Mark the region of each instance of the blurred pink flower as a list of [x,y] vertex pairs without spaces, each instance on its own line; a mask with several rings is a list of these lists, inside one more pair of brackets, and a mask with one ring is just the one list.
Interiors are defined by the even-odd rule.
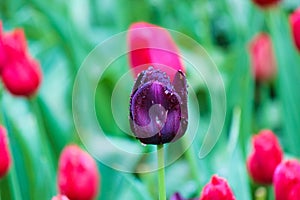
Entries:
[[211,179],[211,180],[203,189],[201,195],[200,200],[235,200],[235,197],[227,182],[224,178],[219,177],[216,175],[214,175]]
[[273,180],[275,193],[275,199],[278,200],[298,200],[300,197],[300,165],[299,161],[295,160],[286,160],[288,161],[284,161],[278,165],[275,171]]
[[254,37],[250,44],[249,48],[251,61],[253,74],[255,79],[260,82],[266,82],[271,80],[276,74],[276,61],[274,55],[274,53],[272,47],[272,43],[271,39],[268,34],[264,33],[260,33]]
[[1,178],[7,174],[9,170],[11,163],[11,157],[8,144],[9,143],[7,135],[6,130],[3,126],[0,125],[0,178]]
[[247,168],[250,175],[253,180],[258,183],[263,184],[271,184],[273,179],[273,175],[276,168],[278,164],[282,161],[283,155],[279,142],[277,138],[274,133],[270,130],[263,130],[258,134],[253,136],[252,141],[252,146],[253,150],[247,160]]
[[148,69],[150,65],[155,69],[159,69],[163,72],[166,72],[169,76],[172,81],[176,73],[176,72],[180,70],[184,72],[185,70],[181,61],[178,49],[169,32],[165,29],[161,27],[151,24],[144,22],[138,22],[132,24],[129,28],[128,39],[129,53],[129,57],[130,65],[136,77],[141,71]]
[[300,51],[300,8],[298,8],[295,12],[290,15],[290,24],[292,32],[292,34],[295,46],[297,47],[298,51]]
[[59,161],[58,172],[58,186],[60,193],[65,195],[71,200],[90,200],[94,199],[97,195],[99,186],[100,176],[97,167],[96,163],[92,157],[86,152],[82,150],[76,145],[70,145],[65,147],[61,154]]
[[22,29],[16,29],[11,32],[3,33],[2,28],[2,24],[0,24],[1,28],[0,29],[0,72],[3,83],[7,90],[14,95],[23,96],[29,97],[35,94],[39,87],[41,83],[42,79],[42,75],[39,63],[30,56],[27,47],[26,39],[24,33]]

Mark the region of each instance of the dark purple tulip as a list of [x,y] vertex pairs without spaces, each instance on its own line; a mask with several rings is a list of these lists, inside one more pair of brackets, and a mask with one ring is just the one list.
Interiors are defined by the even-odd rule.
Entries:
[[141,72],[137,78],[131,95],[130,104],[130,121],[131,129],[136,137],[144,144],[162,144],[176,141],[178,139],[184,134],[187,128],[188,121],[187,102],[187,87],[185,75],[182,71],[177,71],[175,75],[172,84],[167,74],[150,66],[148,69]]
[[181,196],[180,193],[177,192],[171,196],[170,200],[187,200]]

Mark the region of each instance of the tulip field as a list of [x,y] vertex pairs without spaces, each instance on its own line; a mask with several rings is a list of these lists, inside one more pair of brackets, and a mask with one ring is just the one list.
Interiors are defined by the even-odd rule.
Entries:
[[300,0],[186,0],[120,0],[116,1],[102,0],[0,0],[0,200],[176,200],[300,200]]

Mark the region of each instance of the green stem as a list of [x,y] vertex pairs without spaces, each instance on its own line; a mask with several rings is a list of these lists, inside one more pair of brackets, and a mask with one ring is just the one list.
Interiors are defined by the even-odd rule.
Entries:
[[267,191],[265,187],[259,187],[255,192],[255,200],[267,200]]
[[[187,161],[188,161],[189,165],[192,175],[193,178],[199,182],[200,182],[200,177],[199,170],[197,166],[197,157],[194,149],[192,145],[187,149],[187,151],[185,153]],[[189,144],[189,137],[187,136],[185,137],[183,137],[182,140],[186,148]]]
[[158,178],[159,196],[159,200],[166,200],[166,195],[165,178],[165,174],[164,157],[164,151],[163,144],[159,145],[157,145],[157,149],[158,163]]

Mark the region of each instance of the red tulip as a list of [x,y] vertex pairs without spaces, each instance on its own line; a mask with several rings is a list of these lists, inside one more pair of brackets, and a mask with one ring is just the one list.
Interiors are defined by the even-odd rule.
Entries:
[[7,174],[9,170],[11,163],[10,150],[9,152],[8,140],[6,130],[4,127],[0,125],[0,178],[1,178]]
[[18,60],[12,61],[3,68],[2,73],[2,80],[4,85],[9,92],[15,95],[21,96],[25,96],[29,97],[35,94],[38,89],[41,82],[41,77],[42,77],[40,69],[39,63],[31,58],[22,58],[24,59],[19,58]]
[[97,195],[99,186],[99,181],[100,177],[98,172],[96,163],[90,155],[75,145],[70,145],[65,148],[62,153],[59,160],[58,175],[58,186],[60,193],[65,195],[71,200],[90,200],[94,199]]
[[69,200],[69,198],[67,196],[63,195],[59,195],[55,196],[51,199],[54,200]]
[[299,161],[295,160],[288,160],[279,164],[276,169],[274,175],[274,181],[275,199],[278,200],[298,200],[300,197],[300,165]]
[[272,47],[272,42],[269,36],[270,35],[268,35],[264,33],[259,33],[250,43],[250,49],[249,47],[253,74],[254,74],[255,79],[260,82],[270,81],[275,75],[276,73],[276,63],[273,50]]
[[295,45],[297,48],[299,52],[300,50],[300,8],[298,8],[294,13],[290,15],[290,23],[292,31],[292,33]]
[[129,57],[130,65],[136,77],[141,71],[148,69],[151,66],[162,71],[167,73],[172,81],[176,73],[176,72],[180,70],[184,72],[184,68],[180,59],[179,51],[171,36],[167,30],[161,27],[151,24],[144,22],[139,22],[131,25],[129,29],[128,37],[129,53]]
[[257,5],[262,8],[266,8],[272,6],[273,6],[279,3],[281,0],[253,0],[253,2]]
[[0,32],[0,67],[2,79],[4,85],[9,92],[15,95],[22,96],[30,97],[37,91],[42,79],[42,74],[40,68],[39,63],[30,56],[27,47],[26,39],[24,33],[22,29],[16,29],[13,31],[8,33],[4,33]]
[[277,138],[272,131],[268,130],[264,130],[252,137],[252,144],[253,150],[247,160],[247,168],[250,175],[255,182],[262,184],[271,184],[273,179],[273,175],[275,170],[277,166],[281,161],[283,157],[283,153]]
[[228,184],[226,180],[216,175],[214,175],[211,179],[211,181],[204,187],[202,192],[201,195],[200,200],[234,200],[236,199]]

